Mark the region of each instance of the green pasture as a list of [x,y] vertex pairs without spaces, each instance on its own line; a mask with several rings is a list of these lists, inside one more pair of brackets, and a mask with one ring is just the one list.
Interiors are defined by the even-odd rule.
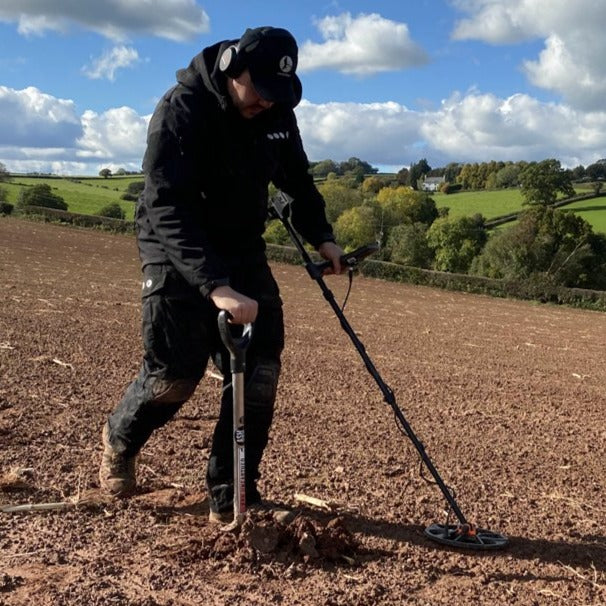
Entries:
[[[472,215],[478,213],[489,219],[499,216],[517,212],[524,209],[523,198],[519,190],[515,189],[501,190],[465,191],[453,194],[433,193],[432,197],[435,201],[438,208],[449,207],[449,216],[455,218]],[[592,225],[594,232],[606,233],[606,198],[600,197],[594,199],[581,201],[562,207],[562,210],[569,210],[576,213]],[[591,192],[591,187],[574,187],[578,194]],[[495,229],[501,229],[513,225],[511,221]]]
[[601,197],[580,201],[566,206],[561,209],[573,212],[587,221],[592,227],[594,232],[606,233],[606,197]]
[[7,190],[9,202],[16,203],[20,188],[38,184],[48,183],[54,193],[62,197],[68,205],[68,210],[75,213],[95,215],[104,207],[113,202],[118,202],[126,214],[126,220],[132,220],[134,215],[134,202],[122,200],[121,196],[126,190],[130,182],[142,180],[142,176],[133,176],[102,178],[88,178],[84,177],[72,178],[54,178],[13,176],[12,180],[1,185]]
[[520,211],[523,207],[523,199],[519,189],[512,189],[498,190],[464,191],[452,194],[435,193],[431,194],[438,208],[449,207],[449,217],[457,218],[477,214],[481,214],[487,219]]

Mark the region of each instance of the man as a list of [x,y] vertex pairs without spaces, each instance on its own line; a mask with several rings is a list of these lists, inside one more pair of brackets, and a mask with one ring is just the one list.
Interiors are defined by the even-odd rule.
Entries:
[[297,45],[290,32],[280,28],[264,27],[247,30],[239,40],[216,43],[194,57],[188,68],[177,71],[177,85],[164,95],[151,118],[144,161],[145,185],[136,210],[137,237],[143,271],[142,322],[144,357],[140,372],[103,428],[104,451],[99,474],[101,488],[118,498],[132,494],[136,487],[135,458],[154,430],[168,422],[193,393],[211,357],[223,372],[224,382],[219,419],[215,427],[206,477],[211,521],[230,521],[233,510],[232,411],[229,357],[220,340],[217,324],[218,310],[228,311],[234,324],[256,323],[247,355],[245,383],[246,455],[246,494],[248,506],[262,501],[257,486],[260,464],[272,421],[284,334],[281,299],[265,255],[263,233],[267,216],[267,192],[270,181],[293,197],[292,220],[299,233],[332,263],[332,272],[340,273],[341,248],[335,244],[332,229],[326,219],[323,199],[312,182],[293,110],[301,97],[301,84],[295,73],[297,65]]

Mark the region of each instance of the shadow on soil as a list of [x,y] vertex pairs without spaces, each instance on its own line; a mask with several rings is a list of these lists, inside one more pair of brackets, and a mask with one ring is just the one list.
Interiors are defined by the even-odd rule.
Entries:
[[[345,518],[350,529],[354,532],[418,546],[423,548],[444,550],[479,557],[512,557],[522,560],[538,560],[542,562],[558,564],[575,568],[595,569],[600,572],[606,571],[606,537],[602,536],[581,537],[580,542],[569,542],[537,538],[532,539],[521,536],[508,536],[509,542],[505,549],[494,551],[476,551],[469,549],[456,549],[433,542],[424,535],[424,526],[413,524],[394,524],[354,515],[346,514]],[[497,533],[499,529],[491,529]]]

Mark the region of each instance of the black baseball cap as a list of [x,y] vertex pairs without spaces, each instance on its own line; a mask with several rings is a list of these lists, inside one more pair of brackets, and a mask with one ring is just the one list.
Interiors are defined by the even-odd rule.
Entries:
[[298,60],[298,49],[296,41],[290,32],[284,29],[266,26],[247,30],[240,39],[238,43],[238,59],[244,67],[249,69],[252,84],[261,97],[269,101],[288,104],[294,106],[299,101],[297,92],[300,88],[300,83],[295,73]]

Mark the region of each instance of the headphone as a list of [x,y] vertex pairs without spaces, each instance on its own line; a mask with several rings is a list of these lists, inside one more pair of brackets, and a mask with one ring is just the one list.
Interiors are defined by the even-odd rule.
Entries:
[[220,58],[219,67],[220,71],[224,73],[229,77],[234,78],[239,76],[245,70],[245,61],[244,53],[253,51],[260,42],[262,34],[269,30],[274,29],[271,27],[260,28],[260,30],[257,37],[240,49],[240,43],[229,45],[223,52]]

